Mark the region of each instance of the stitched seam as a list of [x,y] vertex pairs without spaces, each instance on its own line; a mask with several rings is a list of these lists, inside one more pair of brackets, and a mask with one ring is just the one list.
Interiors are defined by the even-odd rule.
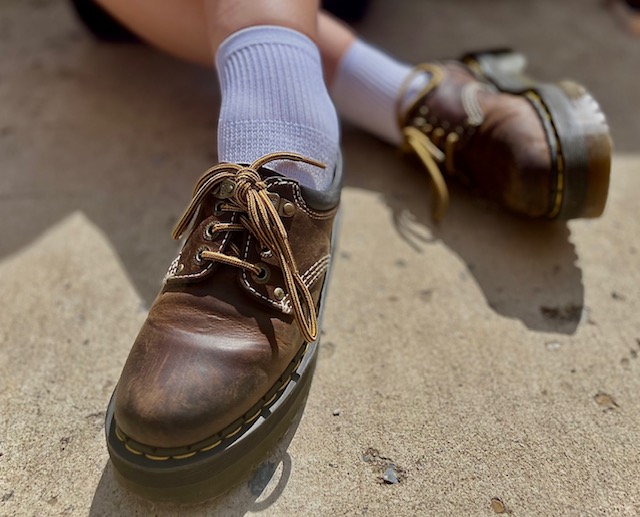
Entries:
[[321,268],[312,276],[308,279],[308,284],[306,280],[305,283],[309,288],[322,274],[324,274],[328,268],[328,263]]
[[555,189],[556,189],[553,201],[554,205],[551,210],[547,213],[547,217],[552,218],[557,216],[561,209],[564,196],[564,157],[557,129],[553,121],[551,114],[548,110],[542,98],[535,91],[529,91],[525,94],[530,98],[534,99],[538,105],[543,109],[546,117],[554,133],[554,137],[556,141],[557,149],[556,168]]
[[309,268],[301,277],[304,282],[306,280],[308,276],[310,276],[314,274],[314,270],[320,268],[326,264],[329,260],[330,259],[330,255],[326,255],[320,259]]
[[[324,273],[328,268],[330,261],[331,255],[326,255],[320,259],[309,268],[301,277],[301,278],[306,286],[309,287],[316,281],[318,277]],[[290,311],[291,309],[291,304],[289,300],[289,295],[287,294],[281,303]]]
[[300,188],[297,183],[291,183],[293,187],[293,194],[296,201],[300,209],[310,217],[314,219],[321,220],[328,219],[334,215],[337,210],[337,207],[334,208],[325,212],[318,212],[308,207],[301,194]]
[[338,206],[325,212],[319,212],[312,209],[307,205],[301,194],[299,183],[283,178],[277,178],[273,180],[267,180],[268,184],[283,185],[288,185],[292,186],[294,198],[299,208],[305,213],[312,218],[321,220],[330,218],[337,212]]

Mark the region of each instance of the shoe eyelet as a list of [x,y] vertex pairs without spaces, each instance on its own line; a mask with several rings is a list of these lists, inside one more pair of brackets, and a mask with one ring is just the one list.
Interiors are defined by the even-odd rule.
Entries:
[[276,287],[273,292],[274,296],[276,300],[281,301],[285,298],[286,294],[286,293],[282,287]]
[[205,251],[210,251],[210,248],[203,246],[198,249],[194,257],[194,262],[198,265],[202,265],[205,261],[206,260],[202,257],[202,253]]
[[215,228],[215,224],[216,223],[212,222],[205,227],[203,234],[204,239],[212,241],[215,238],[216,232],[214,229]]
[[214,191],[214,195],[220,199],[225,199],[229,198],[234,194],[236,185],[234,181],[229,179],[224,179],[220,184]]
[[221,216],[223,213],[222,209],[223,201],[217,201],[214,206],[214,215],[217,216]]
[[256,248],[259,254],[262,258],[267,259],[271,258],[273,255],[272,251],[267,247],[266,246],[262,246],[258,243],[257,242],[256,247]]
[[260,270],[259,274],[252,273],[252,279],[259,284],[265,284],[269,281],[271,274],[269,267],[263,263],[257,263],[256,265]]
[[279,214],[284,217],[291,217],[295,214],[296,210],[296,207],[292,202],[288,201],[284,201],[280,206],[279,210]]

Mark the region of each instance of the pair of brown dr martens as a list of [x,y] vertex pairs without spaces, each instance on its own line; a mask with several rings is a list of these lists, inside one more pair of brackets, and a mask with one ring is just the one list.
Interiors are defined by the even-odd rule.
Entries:
[[[170,267],[163,286],[133,346],[107,411],[106,428],[108,447],[118,481],[145,498],[178,502],[194,502],[216,497],[246,477],[274,447],[305,404],[317,356],[319,329],[331,262],[342,177],[342,163],[338,163],[330,190],[317,192],[268,169],[273,160],[299,160],[321,165],[286,151],[266,156],[249,165],[221,164],[204,173],[195,188],[193,198],[174,231],[174,237],[187,236],[181,251]],[[611,147],[608,129],[594,99],[576,83],[538,84],[523,75],[524,58],[511,52],[466,55],[462,61],[417,67],[430,73],[430,81],[416,101],[398,117],[409,148],[421,159],[434,182],[434,216],[442,217],[448,198],[445,177],[457,176],[509,210],[526,216],[548,218],[596,217],[602,213],[607,195]]]

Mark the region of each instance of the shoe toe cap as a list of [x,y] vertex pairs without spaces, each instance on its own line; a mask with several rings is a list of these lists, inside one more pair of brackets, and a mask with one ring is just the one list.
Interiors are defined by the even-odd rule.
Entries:
[[212,342],[213,337],[183,336],[175,333],[150,331],[143,327],[124,368],[115,396],[115,419],[119,428],[127,437],[151,447],[178,448],[201,442],[215,435],[243,416],[260,398],[269,387],[269,376],[263,366],[269,363],[269,351],[257,345],[228,338],[223,342]]

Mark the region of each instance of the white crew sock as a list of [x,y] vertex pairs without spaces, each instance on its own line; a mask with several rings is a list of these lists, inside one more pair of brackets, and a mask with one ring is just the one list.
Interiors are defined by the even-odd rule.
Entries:
[[225,162],[248,163],[268,153],[281,151],[294,152],[327,164],[327,169],[286,161],[275,162],[274,170],[299,181],[304,185],[320,190],[326,189],[331,183],[339,149],[339,126],[336,112],[325,85],[319,51],[314,43],[305,35],[287,28],[272,26],[256,26],[236,32],[225,40],[217,50],[216,61],[221,88],[222,99],[218,131],[218,160]]
[[[403,138],[397,122],[397,103],[403,83],[412,70],[411,66],[398,62],[386,54],[360,40],[356,40],[346,52],[339,64],[331,90],[331,94],[340,115],[350,122],[361,128],[394,145],[401,145]],[[418,74],[411,83],[403,102],[405,106],[413,99],[428,81],[429,73]]]

